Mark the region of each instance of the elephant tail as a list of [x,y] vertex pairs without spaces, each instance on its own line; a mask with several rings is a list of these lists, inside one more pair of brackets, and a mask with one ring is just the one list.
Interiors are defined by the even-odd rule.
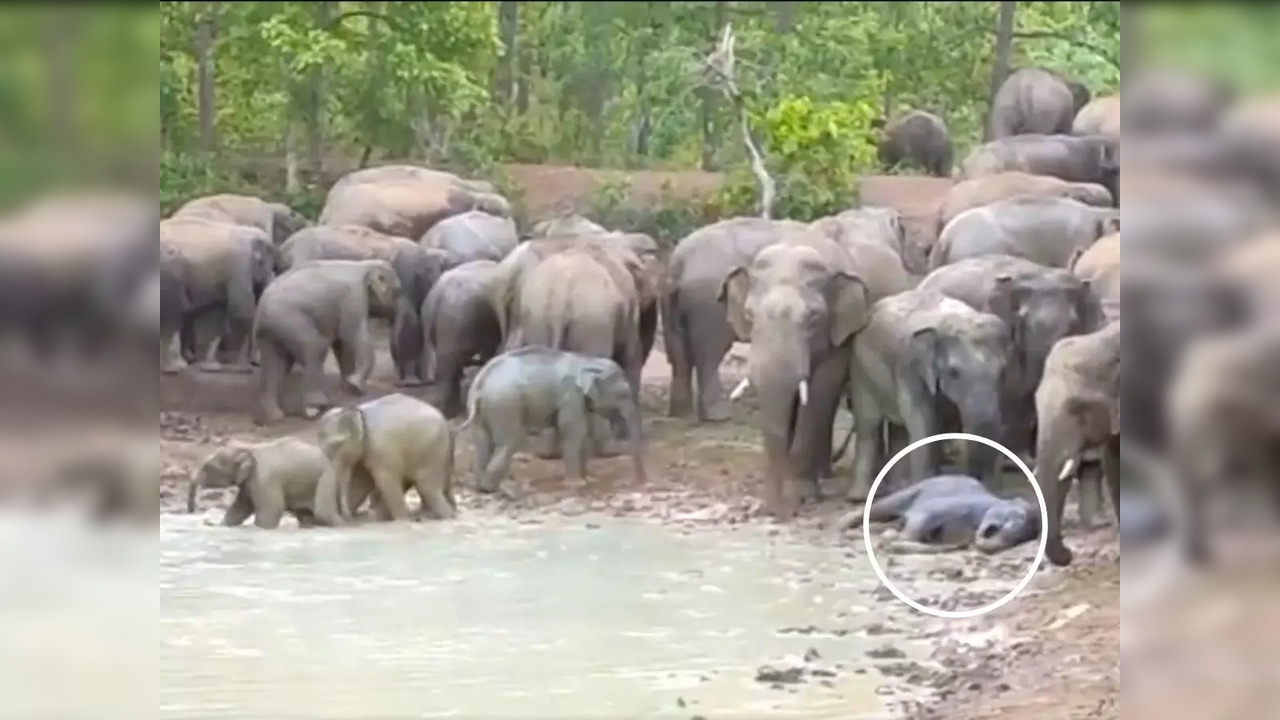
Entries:
[[475,381],[480,377],[478,375],[472,382],[473,386],[471,390],[468,394],[467,403],[467,413],[462,423],[458,426],[457,430],[462,430],[470,426],[476,417],[479,410],[479,401],[478,394],[474,390]]
[[444,465],[443,494],[448,503],[453,507],[455,511],[459,508],[454,492],[454,485],[453,481],[455,470],[456,435],[451,429],[448,434],[448,440],[447,457]]
[[673,366],[688,367],[690,357],[692,353],[688,343],[689,336],[679,309],[679,296],[677,283],[668,283],[668,287],[660,294],[659,311],[663,334],[664,348],[669,360]]

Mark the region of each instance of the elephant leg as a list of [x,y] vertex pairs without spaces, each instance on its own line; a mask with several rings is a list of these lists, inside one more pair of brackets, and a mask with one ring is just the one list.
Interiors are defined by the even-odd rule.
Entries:
[[726,422],[731,417],[727,396],[720,378],[720,364],[732,345],[734,337],[726,319],[705,308],[687,315],[692,365],[696,373],[697,387],[698,419],[704,422]]
[[455,508],[446,495],[445,488],[449,481],[448,469],[439,467],[428,469],[424,468],[417,471],[414,483],[424,508],[429,509],[436,518],[442,520],[454,519],[457,513]]
[[[921,398],[900,384],[897,391],[900,414],[910,442],[915,442],[936,434],[936,419],[933,413],[932,398]],[[910,471],[910,482],[919,482],[937,471],[936,444],[922,447],[905,458]]]
[[[884,467],[896,454],[904,449],[909,443],[909,438],[904,427],[895,423],[885,423],[885,439],[879,446],[883,449],[876,463],[876,467]],[[907,462],[900,462],[891,469],[886,478],[884,492],[896,491],[909,484],[909,475]]]
[[586,413],[585,408],[561,408],[557,415],[557,426],[562,442],[562,451],[567,477],[576,480],[586,479],[586,463],[592,449],[590,423],[595,418]]
[[672,375],[669,397],[668,417],[687,417],[693,414],[693,367],[691,363],[689,349],[689,339],[686,332],[681,326],[681,322],[676,315],[681,312],[677,301],[671,300],[664,306],[667,310],[662,319],[665,350]]
[[[484,479],[486,476],[486,472],[493,454],[493,444],[488,430],[481,419],[477,419],[470,429],[472,442],[475,455],[475,466],[477,473],[480,477],[478,485],[483,491],[485,485]],[[493,492],[493,490],[486,491]]]
[[197,369],[204,372],[217,372],[223,369],[217,358],[217,352],[225,326],[225,312],[220,309],[208,309],[195,317],[192,321],[191,331],[193,343],[194,364]]
[[250,360],[251,340],[250,335],[252,331],[252,327],[244,327],[239,323],[227,322],[225,331],[219,336],[215,357],[222,370],[228,372],[248,373],[252,371]]
[[1101,489],[1103,470],[1099,461],[1092,458],[1081,462],[1076,481],[1078,515],[1081,527],[1090,530],[1099,526],[1101,504],[1102,500]]
[[872,484],[879,467],[878,460],[881,453],[881,437],[886,419],[880,411],[876,399],[866,388],[864,383],[854,377],[852,390],[854,397],[853,403],[856,431],[852,480],[845,492],[846,499],[852,502],[865,502],[870,494]]
[[485,493],[498,493],[502,480],[508,476],[511,464],[526,435],[523,428],[495,426],[487,419],[473,428],[473,439],[477,454],[478,490]]
[[160,340],[160,365],[162,374],[174,374],[179,372],[187,366],[186,360],[182,357],[180,337],[180,332],[171,332],[173,333],[162,334]]
[[453,418],[465,412],[464,399],[461,391],[464,372],[463,359],[455,352],[435,352],[434,377],[440,393],[440,408],[446,417]]
[[285,349],[273,340],[267,340],[261,343],[262,348],[260,372],[260,406],[259,423],[266,424],[278,422],[284,418],[285,414],[281,406],[281,399],[285,382],[289,372],[289,361]]
[[1102,464],[1103,474],[1107,483],[1112,511],[1115,519],[1116,527],[1119,527],[1119,517],[1121,482],[1121,468],[1120,439],[1118,435],[1111,435],[1102,448]]
[[254,522],[255,526],[261,529],[277,529],[282,521],[285,510],[284,506],[273,503],[264,508],[261,504],[255,505],[254,518]]
[[404,485],[402,473],[396,468],[380,467],[366,467],[382,500],[382,504],[393,521],[404,521],[410,518],[404,495]]
[[339,376],[342,380],[341,384],[344,390],[356,396],[362,395],[361,391],[351,384],[349,379],[356,376],[359,370],[359,359],[352,345],[341,340],[335,340],[330,346],[330,350],[333,354],[339,369]]
[[793,470],[797,479],[801,481],[805,499],[821,500],[820,479],[831,476],[831,460],[833,449],[833,422],[844,395],[844,385],[848,377],[848,360],[846,355],[838,350],[831,353],[816,365],[809,378],[810,391],[807,405],[798,410],[796,422],[796,431],[790,453]]
[[313,418],[332,405],[325,388],[325,382],[323,369],[325,359],[331,347],[317,335],[316,342],[307,344],[301,358],[302,370],[302,380],[304,384],[302,413],[305,417]]

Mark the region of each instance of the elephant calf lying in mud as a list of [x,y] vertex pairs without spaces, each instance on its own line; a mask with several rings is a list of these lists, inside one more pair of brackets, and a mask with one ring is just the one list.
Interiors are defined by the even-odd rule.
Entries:
[[[871,502],[870,517],[871,522],[901,521],[901,536],[893,551],[899,553],[938,553],[972,546],[983,553],[996,553],[1038,538],[1040,533],[1041,518],[1037,508],[1022,499],[1003,499],[991,494],[978,479],[962,475],[938,475]],[[865,515],[860,508],[841,517],[836,526],[842,531],[861,527]]]

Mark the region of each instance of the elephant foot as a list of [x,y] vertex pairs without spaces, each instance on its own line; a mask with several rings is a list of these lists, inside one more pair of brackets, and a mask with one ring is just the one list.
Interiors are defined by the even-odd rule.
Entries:
[[1046,545],[1045,557],[1055,566],[1060,567],[1069,566],[1072,562],[1074,557],[1072,551],[1059,541],[1056,543],[1051,542]]
[[711,404],[702,411],[699,418],[701,422],[716,423],[726,422],[732,418],[727,402],[717,402]]
[[207,359],[196,362],[193,366],[198,371],[206,373],[223,373],[226,366],[216,360]]
[[624,442],[617,440],[611,440],[604,442],[598,443],[595,449],[594,456],[600,458],[610,458],[617,457],[630,453]]
[[673,385],[669,395],[668,416],[673,417],[687,417],[693,414],[693,397],[691,389],[680,389]]
[[410,376],[400,378],[397,382],[397,387],[421,387],[427,385],[426,381],[421,379],[421,378]]
[[286,416],[283,410],[277,406],[265,408],[255,417],[255,423],[260,426],[268,426],[282,421]]
[[161,364],[161,373],[167,375],[171,375],[180,373],[188,367],[187,363],[179,358],[172,361]]

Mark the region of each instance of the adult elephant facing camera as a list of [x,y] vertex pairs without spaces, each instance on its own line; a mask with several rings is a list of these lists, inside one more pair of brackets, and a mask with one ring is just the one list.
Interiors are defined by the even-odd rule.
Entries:
[[739,266],[731,270],[721,286],[720,299],[727,307],[727,316],[737,338],[750,343],[747,382],[758,390],[761,408],[761,426],[766,457],[767,506],[777,517],[788,518],[796,510],[790,490],[798,478],[808,482],[808,495],[818,495],[818,479],[828,473],[832,449],[832,426],[848,371],[848,341],[866,324],[873,293],[850,257],[839,244],[815,232],[803,230],[761,250],[747,267]]

